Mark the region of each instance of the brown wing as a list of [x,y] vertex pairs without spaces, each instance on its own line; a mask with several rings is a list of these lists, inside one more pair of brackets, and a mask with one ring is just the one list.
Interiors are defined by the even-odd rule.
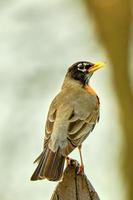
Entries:
[[45,130],[44,146],[44,149],[46,145],[47,145],[53,131],[54,123],[56,118],[56,114],[57,112],[56,108],[52,108],[52,110],[50,107],[49,111],[46,123]]
[[93,130],[98,118],[99,114],[99,110],[97,109],[90,113],[89,114],[86,118],[82,119],[78,117],[78,114],[76,118],[76,113],[70,120],[70,122],[68,130],[68,137],[71,141],[73,145],[74,144],[76,146],[80,145],[86,138],[91,131]]
[[[44,147],[44,148],[48,145],[51,150],[55,152],[59,147],[61,150],[62,151],[64,147],[68,145],[68,147],[66,147],[70,149],[71,152],[75,147],[76,146],[73,146],[67,137],[68,131],[68,127],[69,119],[72,114],[73,109],[72,108],[71,106],[67,105],[68,106],[57,106],[52,104],[50,107],[46,123],[45,130]],[[58,109],[56,108],[58,107]]]
[[68,133],[67,137],[68,141],[69,141],[67,146],[63,149],[63,153],[64,155],[68,155],[73,149],[81,144],[86,138],[89,134],[94,128],[99,118],[99,110],[97,107],[97,109],[90,113],[85,117],[87,118],[81,118],[80,115],[73,110],[73,111],[69,119]]
[[[53,103],[51,104],[48,115],[46,124],[45,133],[44,148],[48,145],[50,149],[54,152],[56,152],[60,147],[60,151],[61,149],[63,155],[68,155],[72,150],[83,142],[88,135],[93,129],[98,119],[99,115],[99,106],[96,105],[97,99],[94,97],[82,94],[82,96],[78,93],[77,99],[75,94],[70,98],[68,95],[58,96],[58,99],[55,99]],[[61,96],[62,98],[59,97]]]

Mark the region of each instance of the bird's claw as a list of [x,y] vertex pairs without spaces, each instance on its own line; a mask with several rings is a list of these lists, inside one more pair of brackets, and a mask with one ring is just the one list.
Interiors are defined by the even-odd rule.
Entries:
[[77,174],[79,175],[83,173],[84,173],[84,166],[82,165],[81,164],[78,168]]
[[66,158],[67,166],[70,165],[71,165],[71,158],[67,157]]
[[78,161],[75,160],[68,157],[66,157],[67,166],[74,166],[74,165],[79,168],[79,164]]
[[78,176],[79,175],[81,174],[84,173],[84,166],[79,164],[78,161],[72,159],[68,157],[66,157],[67,166],[76,166]]

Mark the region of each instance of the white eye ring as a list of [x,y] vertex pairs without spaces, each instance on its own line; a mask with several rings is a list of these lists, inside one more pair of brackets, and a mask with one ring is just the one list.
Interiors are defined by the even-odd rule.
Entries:
[[78,66],[78,68],[83,67],[84,68],[83,64],[79,63]]
[[86,71],[84,64],[80,64],[82,63],[78,64],[78,70],[83,72],[87,72]]

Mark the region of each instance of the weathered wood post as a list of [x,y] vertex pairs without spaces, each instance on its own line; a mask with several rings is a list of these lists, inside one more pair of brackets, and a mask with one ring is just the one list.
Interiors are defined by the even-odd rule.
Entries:
[[73,160],[72,159],[72,164],[67,166],[67,167],[64,172],[63,178],[62,178],[61,182],[59,182],[51,198],[51,200],[100,200],[100,198],[98,196],[98,195],[93,187],[85,174],[83,173],[79,175],[77,173],[77,161]]

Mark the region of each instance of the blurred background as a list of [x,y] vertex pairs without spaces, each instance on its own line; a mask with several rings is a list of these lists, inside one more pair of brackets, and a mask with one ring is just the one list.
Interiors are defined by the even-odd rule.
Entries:
[[[30,182],[30,177],[34,171],[35,167],[32,163],[42,150],[43,144],[44,130],[45,122],[49,106],[53,98],[60,89],[63,79],[68,67],[75,62],[82,60],[94,62],[99,60],[106,62],[106,67],[96,73],[91,80],[91,84],[95,89],[100,97],[101,105],[101,114],[100,121],[93,132],[84,143],[83,147],[83,151],[85,166],[85,172],[99,195],[101,200],[133,200],[133,94],[132,90],[133,80],[133,57],[130,56],[133,54],[132,19],[132,5],[130,0],[114,0],[110,1],[100,0],[53,0],[0,0],[0,111],[1,115],[0,126],[0,150],[1,154],[0,165],[1,178],[0,191],[0,200],[21,200],[25,199],[40,200],[44,199],[49,200],[57,183],[45,181]],[[70,156],[79,160],[79,156],[76,150]]]

